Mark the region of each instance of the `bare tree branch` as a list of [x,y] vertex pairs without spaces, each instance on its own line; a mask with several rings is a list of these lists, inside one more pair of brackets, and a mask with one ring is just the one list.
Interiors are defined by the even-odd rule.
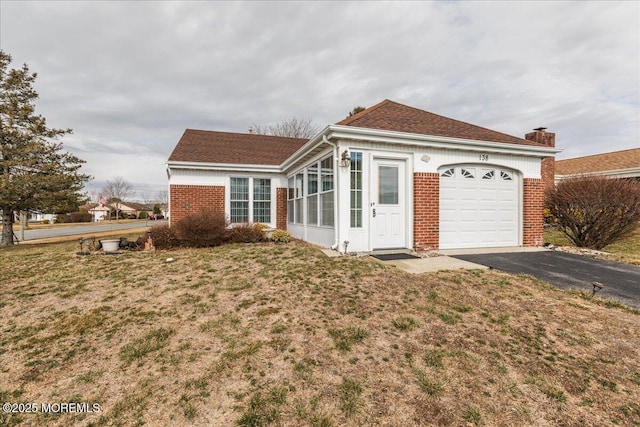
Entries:
[[310,118],[299,118],[293,117],[293,118],[286,120],[274,125],[266,125],[268,126],[254,124],[250,127],[254,133],[264,135],[271,135],[295,138],[304,138],[308,139],[316,135],[320,129]]

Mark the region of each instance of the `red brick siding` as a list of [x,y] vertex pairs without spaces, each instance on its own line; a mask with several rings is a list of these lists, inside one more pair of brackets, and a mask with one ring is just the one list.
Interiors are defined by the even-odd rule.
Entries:
[[414,246],[415,250],[419,250],[438,249],[439,245],[439,173],[414,173]]
[[[553,157],[543,158],[541,165],[541,176],[544,183],[544,189],[554,185],[555,169],[555,158]],[[555,147],[555,133],[543,131],[535,131],[525,135],[525,139],[537,142],[548,147]]]
[[544,183],[544,188],[546,189],[555,185],[555,160],[552,156],[551,158],[544,158],[541,163],[541,176]]
[[523,183],[523,246],[541,246],[544,242],[544,218],[543,214],[544,202],[544,183],[542,179],[524,178]]
[[204,209],[211,209],[224,212],[225,208],[225,186],[177,185],[170,185],[170,223],[173,224],[189,214],[197,212]]
[[288,188],[276,188],[276,226],[278,229],[287,230],[287,206]]

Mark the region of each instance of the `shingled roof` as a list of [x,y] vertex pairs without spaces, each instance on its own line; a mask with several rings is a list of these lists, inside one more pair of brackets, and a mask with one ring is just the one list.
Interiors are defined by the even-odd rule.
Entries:
[[170,156],[169,161],[235,164],[279,165],[303,145],[308,139],[290,138],[275,136],[252,134],[245,134],[187,129],[181,138]]
[[625,150],[586,156],[571,159],[559,160],[555,162],[555,175],[568,175],[587,174],[597,172],[613,171],[636,168],[640,168],[640,148]]
[[436,136],[450,137],[493,142],[540,146],[541,144],[474,125],[461,121],[445,117],[416,108],[397,103],[389,100],[385,100],[337,123],[341,125],[418,134]]

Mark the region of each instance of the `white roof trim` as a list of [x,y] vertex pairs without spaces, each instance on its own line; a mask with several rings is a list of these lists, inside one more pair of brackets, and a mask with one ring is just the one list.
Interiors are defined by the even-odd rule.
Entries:
[[402,132],[353,127],[352,126],[332,125],[327,128],[331,131],[330,137],[362,140],[366,140],[396,144],[407,144],[433,147],[438,148],[458,149],[513,154],[538,157],[543,156],[552,156],[563,150],[553,147],[544,147],[540,146],[475,140],[449,137],[426,135]]
[[242,171],[246,171],[270,173],[282,173],[280,166],[276,165],[239,164],[217,163],[196,162],[176,161],[169,161],[166,166],[170,169],[197,169],[201,170],[204,169],[209,170],[213,169],[217,170]]
[[234,164],[175,161],[167,162],[168,169],[206,169],[279,173],[283,173],[303,156],[325,143],[325,139],[340,138],[387,143],[401,145],[411,145],[462,150],[512,154],[524,156],[543,157],[551,157],[563,150],[552,147],[547,147],[475,140],[392,131],[374,129],[340,125],[329,125],[321,131],[286,159],[281,165]]

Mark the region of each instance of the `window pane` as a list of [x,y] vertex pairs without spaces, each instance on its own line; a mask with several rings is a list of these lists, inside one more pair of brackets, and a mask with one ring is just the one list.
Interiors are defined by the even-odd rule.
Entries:
[[231,178],[230,185],[230,200],[243,201],[249,201],[249,178]]
[[329,191],[333,190],[333,157],[329,157],[321,161],[322,188],[322,191]]
[[296,175],[296,187],[295,198],[298,198],[303,197],[304,193],[304,173],[300,173]]
[[249,222],[249,178],[231,178],[230,183],[230,221],[236,223]]
[[253,201],[270,201],[271,197],[271,192],[270,179],[260,179],[254,178],[254,183],[253,188],[254,186]]
[[291,200],[295,198],[295,193],[294,178],[293,176],[288,178],[288,199]]
[[300,198],[295,200],[295,223],[302,224],[304,220],[304,213],[302,209],[303,207],[303,199]]
[[294,202],[293,200],[289,200],[287,203],[287,218],[289,223],[294,223]]
[[322,214],[321,225],[328,226],[334,226],[334,205],[333,198],[334,194],[332,190],[331,192],[321,194]]
[[253,221],[256,222],[267,223],[271,222],[271,218],[270,214],[271,209],[271,205],[270,201],[254,201],[253,206]]
[[350,226],[353,228],[357,228],[362,227],[362,153],[356,152],[351,152],[350,178],[351,198]]
[[308,174],[307,172],[308,182],[307,188],[308,190],[308,194],[314,194],[318,192],[318,169],[317,162],[308,168]]
[[248,201],[231,201],[230,221],[234,223],[243,223],[249,221],[248,212]]
[[318,195],[308,196],[307,201],[308,210],[307,223],[310,225],[318,225]]
[[398,167],[392,166],[379,166],[379,204],[398,204]]

